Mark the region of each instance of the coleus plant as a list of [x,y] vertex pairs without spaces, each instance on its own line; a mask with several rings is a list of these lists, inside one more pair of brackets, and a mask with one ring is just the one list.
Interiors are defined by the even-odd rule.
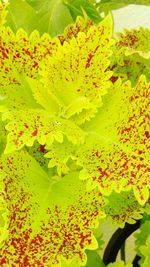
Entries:
[[[0,128],[0,226],[0,266],[31,266],[78,267],[83,266],[92,267],[105,266],[99,255],[99,250],[102,246],[102,235],[99,229],[101,222],[110,220],[122,229],[126,223],[133,224],[141,218],[141,232],[136,235],[136,247],[142,267],[149,266],[150,262],[149,198],[150,176],[149,152],[150,144],[149,132],[150,128],[150,109],[149,100],[150,90],[149,77],[150,51],[147,40],[150,36],[150,31],[142,28],[136,30],[126,31],[114,39],[112,18],[110,14],[97,23],[87,17],[82,9],[85,18],[77,17],[75,23],[68,26],[63,33],[52,38],[48,32],[41,35],[35,30],[29,34],[22,29],[13,29],[11,3],[7,13],[6,6],[1,4],[0,13],[0,109],[1,113]],[[131,263],[119,262],[112,262],[107,266],[132,267]],[[33,1],[32,6],[38,8],[38,1]]]

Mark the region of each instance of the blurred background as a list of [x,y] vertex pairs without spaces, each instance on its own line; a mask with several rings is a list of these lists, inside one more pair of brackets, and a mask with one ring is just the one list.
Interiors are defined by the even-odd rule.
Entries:
[[150,6],[134,5],[129,5],[129,6],[115,10],[113,11],[114,19],[115,32],[121,31],[125,28],[129,28],[129,29],[141,26],[148,28],[150,28]]

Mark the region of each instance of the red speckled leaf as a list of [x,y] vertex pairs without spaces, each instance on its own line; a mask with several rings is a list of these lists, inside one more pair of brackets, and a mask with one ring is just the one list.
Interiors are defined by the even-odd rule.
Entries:
[[66,41],[68,42],[74,37],[76,38],[79,32],[82,32],[87,33],[90,27],[92,27],[94,24],[95,23],[91,20],[87,18],[88,19],[86,19],[82,17],[78,16],[76,19],[75,23],[70,25],[64,30],[64,34],[62,35],[58,35],[58,37],[60,41],[62,44]]
[[32,93],[24,78],[22,78],[26,75],[33,78],[38,78],[38,73],[39,65],[41,61],[45,60],[46,56],[52,54],[57,48],[57,43],[59,43],[59,40],[52,40],[48,34],[44,34],[41,38],[36,30],[29,37],[23,30],[19,30],[16,35],[8,28],[2,27],[0,30],[0,94],[4,99],[4,104],[10,109],[15,109],[26,106],[31,106],[31,98],[32,100],[32,108],[33,106],[33,98]]
[[73,119],[77,124],[81,124],[95,116],[98,107],[102,106],[102,98],[106,93],[111,84],[109,80],[112,74],[113,73],[107,69],[110,63],[109,59],[112,54],[111,47],[114,42],[112,38],[112,21],[111,16],[107,16],[102,22],[97,25],[93,25],[86,33],[82,32],[78,33],[76,38],[72,38],[69,42],[64,42],[64,45],[59,47],[56,53],[46,59],[46,64],[42,64],[42,70],[41,72],[43,85],[48,89],[50,93],[54,95],[61,107],[64,117]]
[[108,198],[109,201],[105,208],[105,212],[108,217],[111,218],[111,219],[113,223],[117,223],[118,226],[122,228],[126,225],[124,224],[127,223],[134,224],[136,220],[138,220],[142,218],[142,215],[144,211],[144,209],[143,209],[135,198],[133,191],[121,192],[121,194],[113,191],[109,197]]
[[149,61],[150,55],[150,31],[149,29],[139,28],[140,29],[126,30],[125,29],[124,33],[119,33],[114,48],[114,53],[112,59],[111,65],[111,69],[114,71],[115,77],[122,77],[126,79],[130,79],[133,85],[136,85],[137,81],[141,75],[142,74],[146,75],[148,81],[150,81],[150,59]]
[[[150,84],[147,83],[144,76],[141,76],[140,80],[135,88],[131,88],[129,82],[121,84],[120,81],[116,82],[109,95],[105,97],[104,105],[95,119],[91,123],[87,123],[83,129],[90,133],[85,146],[80,148],[78,163],[84,168],[81,172],[81,177],[85,179],[89,177],[88,187],[99,185],[101,191],[106,194],[110,194],[111,190],[113,189],[117,191],[124,190],[129,190],[132,186],[136,197],[140,204],[144,204],[148,198],[149,194],[150,178],[150,161],[149,157],[150,141],[150,104],[149,100],[150,96]],[[93,142],[93,137],[96,140]]]
[[119,33],[118,36],[119,39],[116,45],[119,50],[120,48],[124,49],[124,51],[126,55],[130,55],[135,53],[139,53],[138,54],[146,59],[149,59],[150,57],[150,31],[149,29],[139,28],[140,29],[127,30],[126,29],[124,33]]
[[85,187],[85,182],[79,180],[77,173],[71,173],[60,181],[52,185],[52,175],[47,175],[40,167],[33,158],[29,156],[26,152],[22,151],[8,156],[2,156],[0,163],[1,174],[5,187],[4,197],[8,207],[9,213],[8,219],[9,223],[8,229],[9,234],[6,240],[1,244],[0,257],[0,266],[27,266],[31,267],[40,266],[59,266],[61,259],[69,261],[77,261],[84,265],[86,261],[85,249],[96,249],[97,243],[92,233],[92,229],[98,227],[98,218],[105,216],[101,210],[106,201],[96,189],[90,192],[86,192]]
[[60,42],[56,39],[52,40],[48,34],[44,34],[41,38],[38,31],[33,31],[29,37],[26,32],[21,29],[15,34],[8,28],[3,27],[1,30],[0,45],[0,54],[1,60],[0,64],[1,70],[1,83],[6,81],[6,83],[18,83],[17,74],[14,70],[16,69],[16,72],[22,73],[26,74],[31,77],[38,77],[38,70],[39,64],[47,55],[51,55],[57,48],[57,44]]
[[50,115],[49,113],[41,109],[30,109],[26,110],[18,111],[11,113],[5,113],[5,119],[9,119],[12,121],[7,124],[6,129],[9,131],[7,139],[7,143],[5,153],[10,153],[13,151],[21,149],[25,145],[32,146],[35,140],[36,140],[42,145],[46,144],[51,145],[55,140],[61,143],[63,142],[63,135],[67,136],[68,140],[75,144],[78,143],[83,143],[85,134],[80,128],[71,121]]

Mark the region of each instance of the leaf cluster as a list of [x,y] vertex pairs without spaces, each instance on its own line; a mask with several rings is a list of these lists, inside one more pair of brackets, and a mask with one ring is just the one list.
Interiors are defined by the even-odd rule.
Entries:
[[[150,159],[149,155],[150,141],[150,107],[149,103],[150,91],[150,76],[149,72],[150,58],[150,49],[149,45],[150,33],[149,29],[140,28],[135,30],[127,30],[113,38],[113,21],[110,14],[102,19],[101,12],[107,13],[110,9],[117,8],[130,2],[122,1],[119,5],[114,1],[100,1],[102,2],[71,0],[67,2],[58,1],[11,1],[7,6],[1,3],[0,11],[0,142],[0,266],[31,266],[78,267],[82,266],[91,267],[105,266],[99,255],[103,244],[102,237],[99,227],[103,221],[110,221],[118,227],[123,228],[126,223],[133,224],[138,220],[142,219],[141,231],[136,237],[137,253],[141,258],[140,263],[142,267],[148,266],[150,262],[149,219]],[[120,261],[108,264],[113,267],[132,267],[132,264]],[[25,11],[20,19],[21,10]]]

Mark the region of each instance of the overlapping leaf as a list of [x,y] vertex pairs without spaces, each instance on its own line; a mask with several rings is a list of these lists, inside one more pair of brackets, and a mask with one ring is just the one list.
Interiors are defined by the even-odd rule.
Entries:
[[140,250],[143,256],[144,260],[144,261],[141,265],[141,267],[148,267],[150,264],[150,235],[148,235],[146,242],[146,244],[140,247]]
[[[47,35],[40,39],[36,32],[32,34],[29,39],[22,30],[15,36],[11,31],[4,28],[2,36],[6,36],[6,41],[11,44],[9,49],[3,53],[4,41],[4,37],[2,40],[2,55],[4,63],[2,70],[2,90],[9,79],[10,85],[5,87],[2,91],[3,103],[10,110],[3,118],[10,120],[7,126],[7,130],[9,131],[7,145],[5,152],[9,153],[15,150],[21,149],[25,145],[32,146],[36,139],[42,145],[46,144],[51,145],[55,139],[59,142],[63,142],[63,134],[67,136],[68,140],[74,143],[82,143],[84,139],[84,133],[75,123],[81,123],[93,116],[101,104],[101,98],[107,91],[107,89],[110,85],[108,81],[112,73],[106,70],[109,64],[108,58],[111,53],[110,47],[112,43],[111,36],[111,18],[107,17],[104,21],[97,26],[93,26],[86,34],[80,33],[76,39],[72,39],[70,43],[61,44],[58,40],[51,40]],[[43,70],[44,80],[46,84],[44,88],[42,84],[35,80],[38,76],[38,65],[35,73],[32,74],[33,66],[29,59],[35,60],[37,50],[35,46],[37,41],[42,43],[44,50],[41,48],[39,58],[42,60],[48,53],[52,56],[43,64],[49,68]],[[60,59],[64,61],[62,71],[57,61],[61,63]],[[26,79],[25,75],[29,75],[30,79]],[[7,64],[10,69],[6,71]],[[80,78],[77,76],[81,70]],[[97,64],[99,64],[99,68],[97,70]],[[12,110],[17,108],[17,112]],[[92,38],[95,33],[95,39]],[[85,50],[88,50],[84,56]],[[98,75],[101,70],[101,76]],[[75,68],[79,65],[77,70]],[[18,54],[16,55],[16,49]]]
[[[48,174],[49,169],[48,168],[48,162],[50,161],[43,156],[45,155],[47,151],[45,145],[41,145],[37,142],[34,142],[34,145],[31,147],[26,148],[28,152],[39,164]],[[50,171],[51,173],[51,170]]]
[[92,20],[96,23],[100,22],[102,19],[101,15],[100,14],[95,7],[91,2],[90,0],[66,0],[65,3],[68,7],[73,18],[75,20],[78,15],[82,16],[86,15],[83,13],[86,13],[91,19]]
[[2,156],[0,161],[1,175],[5,184],[5,199],[9,212],[9,234],[6,240],[1,244],[0,257],[0,264],[3,266],[19,266],[23,265],[30,266],[60,266],[61,259],[69,262],[72,260],[78,262],[83,266],[86,262],[86,258],[85,249],[93,249],[97,248],[97,243],[92,233],[92,229],[98,227],[98,218],[105,216],[101,210],[106,201],[104,199],[97,189],[90,192],[86,192],[84,182],[79,180],[77,173],[71,173],[60,181],[52,185],[52,175],[47,175],[32,157],[22,150],[11,155],[7,156]]
[[48,34],[44,34],[41,38],[38,31],[33,31],[29,37],[28,37],[27,33],[21,29],[17,31],[16,36],[13,31],[6,27],[3,27],[1,30],[0,46],[1,58],[1,67],[3,72],[4,78],[12,75],[13,76],[11,80],[9,78],[9,83],[15,79],[17,84],[19,82],[16,76],[18,72],[24,73],[32,77],[37,77],[37,72],[40,61],[48,54],[51,54],[57,47],[57,40],[55,39],[52,40]]
[[106,205],[105,210],[106,215],[110,217],[113,223],[117,223],[118,226],[122,228],[126,225],[124,224],[127,223],[134,224],[136,220],[138,220],[142,218],[144,210],[137,201],[134,196],[133,192],[129,191],[126,192],[121,192],[121,194],[114,192],[113,191],[109,197],[108,196],[109,203]]
[[[38,266],[77,267],[86,264],[86,257],[88,256],[87,267],[90,263],[89,256],[95,257],[95,264],[103,264],[99,258],[97,252],[89,252],[89,250],[98,248],[93,233],[93,228],[98,227],[98,219],[104,216],[102,210],[122,227],[125,222],[134,223],[134,220],[141,218],[143,211],[142,205],[148,201],[150,180],[149,150],[150,146],[150,106],[149,100],[150,86],[142,75],[135,89],[131,87],[129,82],[122,84],[118,77],[124,74],[125,79],[134,73],[122,70],[126,57],[134,57],[136,66],[140,57],[140,71],[144,72],[141,66],[148,65],[149,55],[148,48],[142,40],[147,39],[139,34],[137,45],[132,46],[132,38],[128,38],[130,42],[124,44],[124,35],[117,44],[120,52],[119,56],[124,55],[123,61],[119,63],[118,69],[114,65],[114,61],[110,67],[111,46],[113,42],[111,38],[112,32],[112,23],[109,16],[96,26],[89,19],[78,18],[76,24],[68,27],[63,36],[59,36],[57,40],[45,35],[41,37],[35,31],[29,38],[24,31],[20,30],[16,35],[9,29],[2,27],[0,43],[1,68],[0,77],[1,81],[0,96],[1,105],[0,109],[4,114],[2,119],[6,119],[8,135],[5,153],[15,152],[13,154],[1,156],[0,165],[2,185],[0,192],[0,239],[1,243],[0,266]],[[42,8],[38,5],[41,1],[31,2],[39,16],[45,15],[40,23],[48,19],[46,13],[50,5],[54,14],[61,1],[42,1]],[[6,140],[4,127],[6,122],[1,122],[0,127],[0,139],[0,153],[2,154]],[[149,244],[147,243],[145,248],[141,250],[145,258],[142,264],[147,264]],[[120,262],[111,264],[109,266],[132,266]],[[105,200],[102,194],[107,195],[109,202],[106,206]],[[39,69],[41,65],[42,80],[39,81]],[[50,32],[56,33],[52,26],[49,20]],[[115,70],[116,77],[112,75],[111,68]],[[18,0],[10,5],[20,4]],[[136,76],[139,76],[139,68],[137,68]],[[82,169],[80,179],[78,171]],[[26,144],[27,150],[22,149]],[[115,81],[113,86],[110,80]],[[146,30],[143,34],[149,34]],[[48,171],[48,159],[50,159]],[[88,179],[88,183],[82,179]],[[105,95],[109,89],[109,94]]]
[[150,80],[150,73],[149,69],[150,65],[150,49],[149,45],[150,33],[149,29],[139,28],[140,29],[131,30],[127,30],[123,33],[118,34],[118,39],[115,45],[114,50],[114,54],[112,58],[112,64],[111,68],[114,70],[115,74],[126,79],[130,79],[133,85],[136,85],[137,79],[139,78],[141,74],[145,74],[148,80]]
[[137,53],[141,56],[147,59],[149,59],[150,57],[150,44],[149,46],[150,38],[150,29],[140,28],[139,29],[127,30],[126,29],[124,33],[117,34],[119,39],[116,45],[118,49],[123,48],[125,48],[125,54],[128,55],[132,54],[133,53]]
[[87,34],[88,30],[94,25],[94,22],[91,20],[87,18],[83,18],[80,16],[78,16],[75,22],[75,23],[68,25],[64,31],[65,32],[61,35],[58,35],[58,37],[60,40],[62,44],[66,41],[68,42],[74,37],[76,38],[79,33],[79,32],[83,32]]
[[139,263],[140,263],[141,266],[144,261],[144,257],[143,259],[142,254],[140,248],[140,247],[145,245],[146,243],[147,238],[150,234],[150,217],[148,216],[144,216],[144,220],[143,218],[142,221],[140,228],[140,231],[139,232],[135,234],[136,239],[135,243],[136,245],[136,249],[137,253],[141,258]]
[[[46,32],[50,34],[51,36],[55,36],[60,33],[62,33],[64,29],[67,25],[73,21],[70,13],[68,8],[64,5],[62,0],[51,0],[47,1],[47,0],[38,1],[26,0],[22,1],[18,0],[14,1],[13,0],[9,0],[9,4],[8,9],[9,12],[7,18],[7,25],[16,33],[19,28],[23,28],[29,35],[34,29],[38,30],[40,34],[42,34]],[[19,15],[22,14],[22,16]]]
[[81,179],[88,179],[88,188],[99,186],[101,192],[109,195],[113,189],[118,192],[121,190],[129,190],[132,186],[135,195],[140,204],[144,204],[147,200],[149,196],[149,189],[150,179],[149,175],[150,169],[149,159],[150,137],[149,139],[150,125],[149,121],[150,107],[149,102],[150,86],[146,81],[143,75],[135,88],[131,88],[129,82],[121,84],[120,81],[116,82],[112,91],[109,95],[105,97],[105,101],[103,107],[92,122],[88,123],[84,126],[84,130],[89,131],[89,136],[84,147],[80,147],[78,155],[78,164],[84,167],[80,174]]
[[109,16],[101,22],[98,26],[94,26],[90,28],[87,34],[80,32],[75,40],[73,37],[69,43],[64,42],[64,45],[59,48],[56,54],[52,55],[43,66],[41,73],[43,77],[42,81],[52,94],[58,99],[59,103],[63,110],[64,116],[73,120],[77,123],[80,124],[94,116],[97,110],[102,104],[102,96],[107,93],[107,90],[110,86],[109,79],[112,75],[112,71],[107,71],[110,62],[108,58],[112,54],[110,47],[114,41],[111,39],[112,31],[112,25],[110,16]]
[[96,251],[88,251],[87,254],[87,262],[86,267],[92,267],[90,266],[99,267],[105,267],[105,266],[102,260]]
[[12,121],[7,124],[6,128],[9,132],[7,139],[7,145],[5,151],[6,153],[10,153],[16,150],[20,149],[25,145],[29,146],[33,146],[34,141],[36,140],[42,145],[46,144],[51,145],[55,140],[61,143],[63,142],[63,135],[67,136],[68,140],[75,144],[78,143],[83,143],[85,134],[78,126],[71,121],[57,117],[51,117],[48,112],[41,109],[29,109],[25,110],[22,110],[11,113],[6,113],[5,117]]
[[0,93],[1,99],[3,96],[3,103],[9,110],[16,109],[22,109],[27,106],[34,106],[34,103],[32,93],[24,77],[26,75],[33,78],[38,78],[38,73],[39,65],[40,61],[44,60],[47,54],[50,54],[57,49],[57,42],[60,41],[52,40],[48,35],[44,35],[40,37],[38,32],[33,32],[29,38],[23,30],[19,30],[16,35],[8,28],[3,27],[1,30],[0,45]]
[[54,143],[50,146],[46,146],[47,150],[47,152],[45,155],[46,158],[50,159],[48,166],[48,167],[52,168],[53,167],[57,167],[57,169],[58,175],[63,176],[61,175],[67,174],[72,167],[74,167],[70,165],[74,163],[72,162],[68,162],[72,159],[74,159],[74,152],[75,148],[71,145],[73,144],[66,139],[65,139],[63,143]]

